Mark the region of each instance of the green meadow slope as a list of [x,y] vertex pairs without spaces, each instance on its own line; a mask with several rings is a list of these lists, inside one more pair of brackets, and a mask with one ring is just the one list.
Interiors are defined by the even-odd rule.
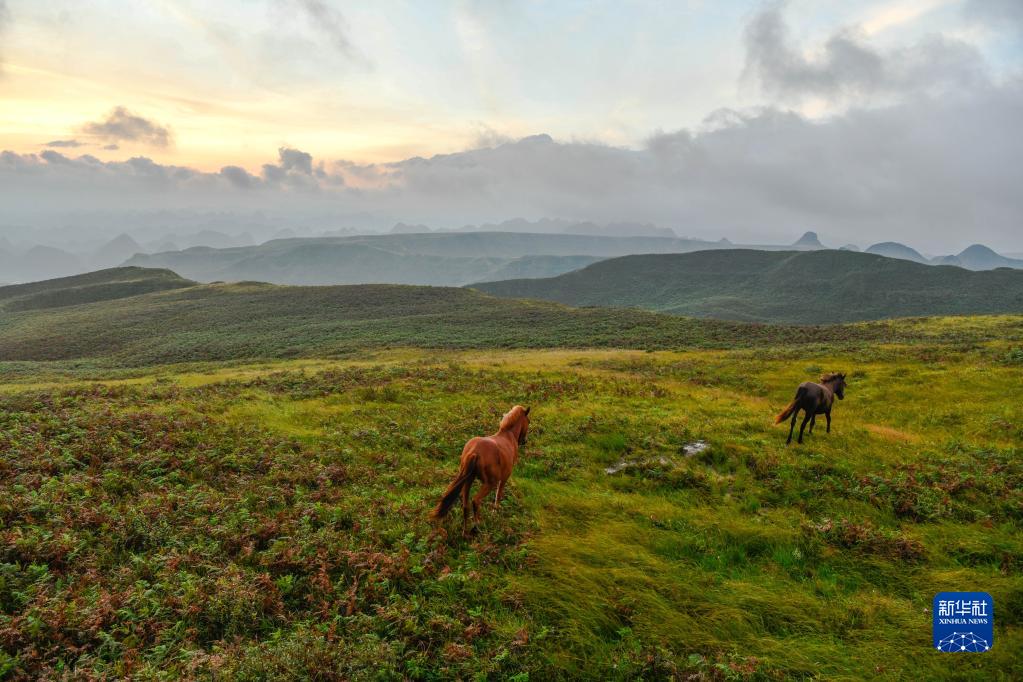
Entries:
[[[362,679],[1009,680],[1017,678],[1023,644],[1023,407],[1005,388],[1019,385],[1023,359],[1019,340],[876,345],[857,341],[822,347],[672,352],[605,350],[376,351],[345,359],[153,368],[121,380],[37,382],[37,374],[0,384],[0,672],[9,679]],[[487,506],[478,534],[460,540],[458,511],[437,534],[426,516],[455,472],[462,445],[471,436],[493,432],[503,410],[516,403],[532,405],[531,432],[499,512]],[[930,644],[931,599],[943,590],[984,590],[994,595],[996,620],[994,648],[984,655],[937,653]],[[818,431],[802,446],[787,447],[771,416],[790,400],[796,384],[831,368],[850,372],[847,399],[836,406],[833,433]],[[995,318],[929,321],[935,339],[999,334]]]
[[912,316],[1023,313],[1023,271],[1006,269],[976,272],[950,266],[932,266],[869,254],[842,251],[774,252],[747,250],[718,250],[684,254],[640,255],[610,259],[553,278],[480,283],[473,288],[503,297],[541,299],[577,306],[608,306],[633,307],[681,315],[790,324],[827,324]]
[[679,348],[698,347],[729,347],[786,343],[826,343],[839,338],[873,340],[898,338],[909,326],[783,327],[702,320],[623,309],[575,309],[552,303],[500,299],[470,289],[389,285],[305,287],[252,283],[195,285],[165,270],[113,269],[76,277],[0,289],[0,337],[0,361],[98,359],[128,365],[190,361],[319,356],[390,346],[450,348],[567,347]]
[[977,343],[996,337],[1015,340],[1023,331],[1022,318],[1007,316],[980,323],[963,320],[948,324],[933,324],[924,319],[879,322],[837,326],[780,326],[683,317],[622,308],[572,308],[556,303],[498,298],[472,289],[394,285],[366,285],[303,287],[250,282],[198,285],[163,269],[121,268],[32,284],[0,288],[0,361],[90,360],[121,367],[192,361],[320,357],[388,347],[457,348],[588,348],[601,347],[650,349],[729,348],[781,345],[821,345],[856,341],[872,343],[941,338],[960,343]]
[[[693,319],[626,309],[573,309],[554,303],[501,299],[468,289],[397,286],[293,287],[262,284],[196,285],[164,270],[113,270],[0,290],[0,676],[11,679],[610,679],[773,680],[806,679],[1016,679],[1023,642],[1023,408],[1012,391],[1023,378],[1023,316],[921,318],[828,327],[783,327]],[[504,411],[517,402],[532,406],[531,432],[500,511],[487,507],[477,535],[461,540],[458,512],[437,530],[427,518],[469,437],[492,432]],[[931,599],[945,590],[984,590],[995,596],[995,645],[988,654],[956,656],[935,651],[930,644]],[[835,406],[834,429],[790,448],[772,419],[802,382],[830,369],[849,373],[847,398]]]
[[170,270],[133,267],[121,267],[44,281],[16,285],[0,286],[0,311],[11,312],[65,307],[88,303],[115,300],[155,292],[173,290],[192,286],[196,283],[183,278]]

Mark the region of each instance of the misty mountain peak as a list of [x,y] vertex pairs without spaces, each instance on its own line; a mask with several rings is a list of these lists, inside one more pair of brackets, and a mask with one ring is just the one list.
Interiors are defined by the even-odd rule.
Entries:
[[132,253],[144,250],[136,240],[126,233],[121,233],[102,246],[100,250],[119,249],[128,249],[133,250]]
[[113,267],[122,263],[136,254],[146,251],[135,239],[125,233],[121,233],[98,248],[89,260],[91,266],[98,269]]
[[872,245],[866,249],[866,253],[904,260],[908,260],[920,263],[928,263],[927,259],[914,249],[898,242],[883,242]]
[[1023,260],[1009,258],[1002,255],[982,244],[973,244],[961,252],[956,258],[963,267],[974,270],[985,270],[1003,267],[1016,268],[1023,268]]
[[812,231],[807,231],[792,245],[797,247],[824,248],[824,246],[820,241],[816,232]]
[[967,256],[967,257],[971,256],[978,257],[976,256],[987,257],[997,257],[1000,255],[990,248],[982,244],[973,244],[962,251],[959,255],[960,257]]

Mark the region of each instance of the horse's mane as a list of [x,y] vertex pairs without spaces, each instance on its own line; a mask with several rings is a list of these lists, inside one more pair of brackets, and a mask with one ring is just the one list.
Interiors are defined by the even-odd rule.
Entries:
[[842,373],[834,372],[832,373],[826,373],[821,376],[819,381],[823,384],[836,379],[843,378],[845,377]]
[[500,423],[499,429],[502,431],[509,429],[525,414],[525,408],[519,405],[515,405],[508,413],[504,415]]

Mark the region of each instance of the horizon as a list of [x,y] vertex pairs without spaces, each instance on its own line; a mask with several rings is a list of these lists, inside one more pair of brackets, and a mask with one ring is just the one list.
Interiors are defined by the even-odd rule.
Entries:
[[[279,240],[333,239],[424,234],[453,235],[477,233],[492,233],[555,236],[575,236],[600,239],[674,239],[712,244],[727,243],[729,248],[759,250],[763,248],[780,251],[792,246],[794,250],[850,250],[867,253],[872,248],[892,245],[909,248],[932,260],[948,256],[957,256],[978,246],[1004,256],[1019,256],[1023,254],[1010,251],[998,251],[981,242],[970,242],[949,253],[930,252],[911,244],[890,240],[868,243],[849,242],[841,244],[821,240],[817,231],[808,230],[790,242],[768,243],[749,243],[733,241],[726,236],[704,238],[675,233],[671,236],[660,234],[629,235],[603,232],[596,234],[571,230],[584,226],[608,227],[614,225],[648,228],[652,231],[668,229],[651,223],[597,223],[546,218],[531,222],[521,218],[511,218],[500,223],[439,227],[422,224],[410,225],[399,222],[390,228],[360,230],[355,228],[324,230],[318,232],[281,228],[275,234],[259,236],[247,230],[233,233],[207,228],[197,230],[190,234],[162,232],[160,238],[147,238],[130,229],[122,230],[115,228],[86,240],[69,245],[56,235],[49,238],[20,240],[0,231],[0,255],[4,247],[22,253],[37,247],[57,249],[73,255],[85,256],[94,249],[99,254],[103,248],[129,240],[140,249],[136,253],[140,255],[182,251],[193,248],[224,248],[257,247]],[[538,226],[548,223],[561,223],[565,231],[550,232],[505,228],[508,223],[522,223]],[[202,235],[215,240],[225,238],[231,241],[230,246],[200,243]],[[184,237],[197,242],[187,246],[180,246],[172,240]],[[802,242],[811,237],[818,240],[817,246]]]

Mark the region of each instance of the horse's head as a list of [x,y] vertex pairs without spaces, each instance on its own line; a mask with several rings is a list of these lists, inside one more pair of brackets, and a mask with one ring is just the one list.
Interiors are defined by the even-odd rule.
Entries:
[[833,392],[840,400],[844,400],[844,391],[847,385],[845,373],[834,373],[823,376],[821,383],[830,387]]
[[521,424],[522,424],[519,435],[519,445],[521,446],[526,444],[527,435],[529,426],[529,419],[530,407],[522,408]]
[[519,445],[525,445],[529,423],[529,416],[530,408],[516,405],[507,413],[503,417],[500,424],[500,430],[501,432],[517,429],[518,433],[518,441]]

